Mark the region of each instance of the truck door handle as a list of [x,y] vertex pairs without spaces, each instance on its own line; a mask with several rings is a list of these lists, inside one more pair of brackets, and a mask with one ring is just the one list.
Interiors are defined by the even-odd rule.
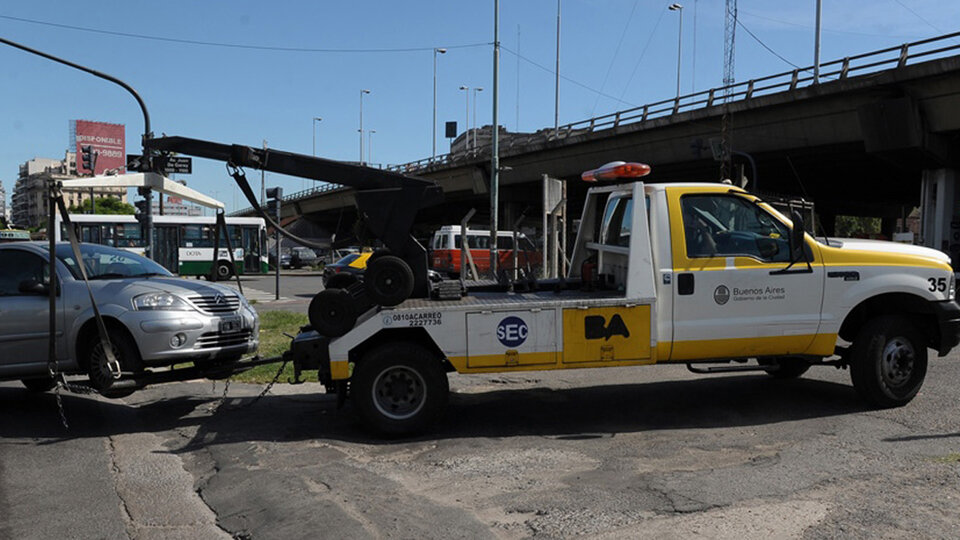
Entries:
[[690,295],[694,294],[695,284],[694,274],[690,273],[681,273],[677,275],[677,290],[679,295]]

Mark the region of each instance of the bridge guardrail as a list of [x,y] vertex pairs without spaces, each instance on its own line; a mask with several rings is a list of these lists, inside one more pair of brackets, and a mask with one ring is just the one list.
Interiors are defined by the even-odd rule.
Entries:
[[[733,102],[814,85],[814,65],[676,97],[559,126],[556,130],[548,127],[535,133],[514,135],[500,144],[501,150],[564,139],[572,136],[630,125],[694,110],[726,104]],[[821,80],[842,80],[855,76],[890,69],[902,68],[918,61],[954,55],[960,50],[960,32],[948,34],[821,63],[819,76]],[[397,165],[386,165],[384,169],[404,173],[416,173],[451,164],[473,161],[490,156],[491,144],[485,143],[465,152],[449,153]],[[295,193],[284,200],[292,201],[319,193],[346,189],[338,184],[324,184],[313,188]],[[238,215],[251,212],[251,207],[229,214]],[[949,45],[948,40],[959,40]]]

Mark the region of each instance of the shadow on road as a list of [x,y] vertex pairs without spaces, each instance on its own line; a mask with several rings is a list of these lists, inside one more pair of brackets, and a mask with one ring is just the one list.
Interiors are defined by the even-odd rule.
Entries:
[[[547,436],[568,439],[587,438],[618,433],[676,429],[741,427],[847,414],[866,410],[849,385],[809,379],[778,381],[756,376],[735,376],[691,380],[554,389],[545,388],[509,389],[472,394],[452,393],[445,421],[432,433],[417,439],[428,440],[475,437]],[[188,451],[205,445],[249,441],[286,441],[328,439],[370,443],[390,443],[373,438],[358,425],[350,408],[336,410],[336,396],[319,393],[278,396],[269,395],[249,407],[253,397],[230,397],[217,411],[210,411],[216,400],[205,383],[179,384],[168,398],[156,391],[127,399],[149,399],[132,404],[71,395],[63,396],[64,407],[72,428],[68,431],[60,424],[53,394],[36,395],[16,388],[0,388],[0,438],[45,438],[44,445],[62,439],[108,436],[121,433],[156,432],[197,425],[198,433],[181,451]],[[182,395],[193,390],[199,395]]]

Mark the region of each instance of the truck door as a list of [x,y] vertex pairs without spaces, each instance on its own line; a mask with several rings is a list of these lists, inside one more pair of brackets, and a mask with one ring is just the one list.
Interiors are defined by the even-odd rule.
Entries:
[[[732,193],[691,192],[690,188],[674,188],[667,191],[670,214],[673,260],[673,340],[671,360],[681,360],[801,354],[813,348],[819,327],[824,278],[822,261],[814,243],[808,242],[808,255],[812,255],[811,272],[804,263],[797,263],[787,272],[781,272],[789,263],[789,227],[750,198]],[[817,348],[833,347],[833,341],[827,345],[817,342]]]

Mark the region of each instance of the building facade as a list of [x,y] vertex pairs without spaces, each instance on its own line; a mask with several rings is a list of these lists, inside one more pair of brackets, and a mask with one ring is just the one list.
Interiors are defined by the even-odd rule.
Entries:
[[[28,228],[39,227],[46,223],[48,212],[47,187],[49,182],[77,178],[76,153],[67,151],[63,160],[44,158],[35,158],[21,165],[11,201],[11,222],[18,227]],[[68,208],[72,206],[79,206],[86,200],[92,197],[113,197],[127,203],[127,189],[102,187],[91,189],[63,189],[64,201]]]
[[0,217],[2,217],[5,222],[9,223],[8,207],[6,201],[6,192],[2,181],[0,181]]

